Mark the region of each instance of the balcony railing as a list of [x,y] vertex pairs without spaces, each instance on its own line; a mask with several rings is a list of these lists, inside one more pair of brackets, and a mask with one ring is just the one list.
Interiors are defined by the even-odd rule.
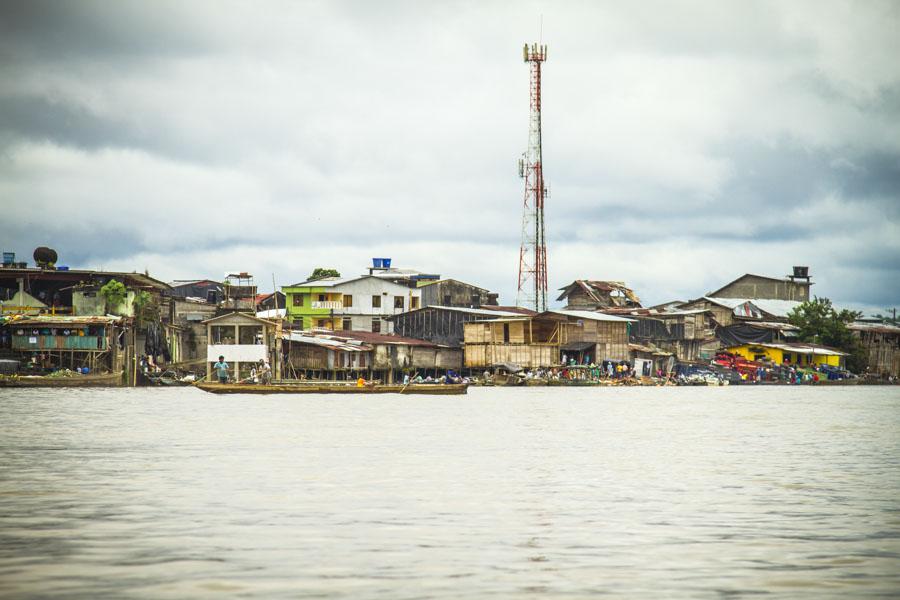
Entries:
[[312,309],[339,309],[343,308],[343,303],[340,301],[314,301],[310,304]]
[[106,341],[104,337],[94,336],[79,336],[75,335],[67,336],[41,335],[31,336],[12,335],[11,348],[15,350],[86,350],[101,351],[106,350]]

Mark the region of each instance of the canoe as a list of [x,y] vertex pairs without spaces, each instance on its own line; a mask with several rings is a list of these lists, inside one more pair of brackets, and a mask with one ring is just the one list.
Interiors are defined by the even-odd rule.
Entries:
[[67,377],[32,376],[28,375],[0,375],[0,387],[118,387],[123,385],[123,373],[114,373],[79,375],[74,375]]
[[358,387],[354,384],[318,382],[310,383],[276,383],[267,385],[255,384],[218,383],[202,382],[193,385],[204,391],[217,394],[381,394],[388,393],[411,394],[446,395],[458,395],[467,393],[467,384],[416,384],[404,385],[400,384],[386,385],[377,384]]

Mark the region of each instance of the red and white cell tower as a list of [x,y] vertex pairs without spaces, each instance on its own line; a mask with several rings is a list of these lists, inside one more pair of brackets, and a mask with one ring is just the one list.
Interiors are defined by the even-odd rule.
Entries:
[[531,76],[530,87],[530,120],[528,148],[519,163],[520,177],[525,178],[525,187],[519,267],[517,305],[532,308],[537,311],[545,311],[547,307],[548,281],[547,274],[547,253],[544,228],[544,201],[547,195],[542,165],[541,130],[541,64],[547,59],[547,45],[533,44],[529,47],[527,43],[523,49],[524,62],[530,63]]

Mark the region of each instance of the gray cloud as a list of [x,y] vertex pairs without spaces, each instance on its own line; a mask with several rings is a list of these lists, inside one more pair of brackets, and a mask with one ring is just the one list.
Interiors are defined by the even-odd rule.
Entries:
[[148,269],[163,278],[217,276],[226,268],[244,268],[292,282],[320,264],[358,272],[370,255],[393,255],[397,263],[468,279],[500,291],[505,301],[514,299],[522,191],[515,164],[527,141],[528,73],[520,58],[520,45],[537,37],[540,14],[551,55],[544,72],[544,149],[551,192],[546,211],[552,288],[576,277],[626,279],[650,302],[698,295],[745,271],[781,275],[793,264],[811,264],[819,293],[845,303],[879,305],[900,300],[900,72],[896,69],[898,10],[890,1],[850,7],[840,3],[644,3],[632,6],[573,3],[267,3],[264,8],[248,3],[38,2],[5,2],[0,12],[0,200],[4,213],[0,234],[8,248],[27,255],[34,246],[53,242],[72,266]]

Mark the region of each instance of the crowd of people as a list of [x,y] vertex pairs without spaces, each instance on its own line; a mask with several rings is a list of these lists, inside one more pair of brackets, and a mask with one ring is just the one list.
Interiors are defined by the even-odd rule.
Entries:
[[237,383],[246,383],[267,385],[271,383],[272,379],[272,373],[270,365],[264,359],[260,359],[257,363],[253,363],[247,377],[232,380],[230,371],[231,367],[225,360],[225,356],[219,356],[218,362],[214,363],[213,368],[218,382],[224,384],[233,381]]
[[[627,361],[604,360],[599,363],[592,362],[588,356],[580,364],[576,359],[563,355],[562,365],[557,367],[530,369],[517,374],[526,381],[530,380],[589,381],[612,380],[625,380],[637,378],[637,374],[634,365]],[[493,379],[489,372],[485,370],[483,377],[486,382]]]
[[403,383],[404,386],[412,384],[469,384],[469,379],[452,370],[448,370],[445,375],[434,377],[427,375],[424,377],[417,372],[404,374]]

